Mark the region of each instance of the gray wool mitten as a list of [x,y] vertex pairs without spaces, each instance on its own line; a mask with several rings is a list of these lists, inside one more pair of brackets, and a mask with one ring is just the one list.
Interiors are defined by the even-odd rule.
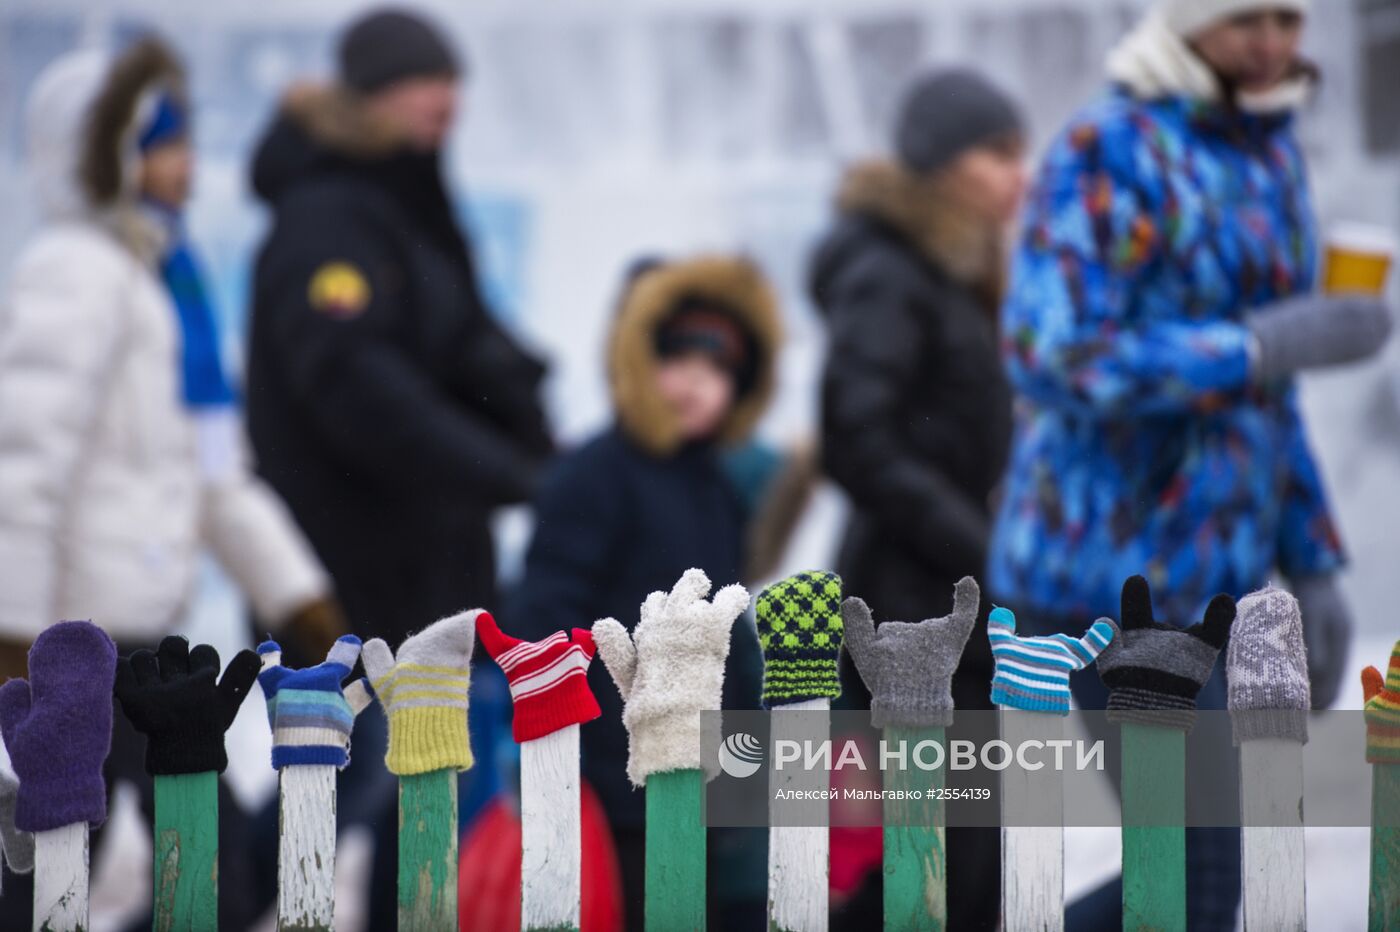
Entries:
[[1237,619],[1233,627],[1227,653],[1228,707],[1231,713],[1235,744],[1258,738],[1286,738],[1307,742],[1307,712],[1310,707],[1310,693],[1301,614],[1297,600],[1285,590],[1267,587],[1243,597],[1237,604]]
[[953,611],[949,615],[916,623],[888,621],[875,627],[871,613],[863,599],[847,598],[841,606],[847,649],[872,696],[872,722],[875,727],[946,727],[953,722],[951,679],[976,620],[980,602],[980,589],[971,576],[962,578],[955,586]]
[[15,873],[28,873],[34,868],[34,834],[18,829],[15,823],[15,816],[18,797],[19,779],[8,765],[0,765],[0,848],[3,852],[5,861]]
[[1289,298],[1261,308],[1249,314],[1245,322],[1257,342],[1258,355],[1254,362],[1252,374],[1256,381],[1267,382],[1284,378],[1300,370],[1337,365],[1367,358],[1383,348],[1392,328],[1391,312],[1385,303],[1376,297],[1361,295],[1308,295]]
[[705,598],[712,588],[709,578],[699,569],[687,570],[670,592],[652,592],[641,606],[639,622],[631,635],[616,619],[597,620],[591,629],[598,652],[624,700],[623,721],[629,736],[628,777],[634,785],[643,786],[651,773],[685,769],[702,769],[701,711],[720,709],[724,671],[733,623],[749,607],[749,593],[739,584],[724,587],[708,602]]
[[1096,659],[1100,678],[1109,689],[1106,717],[1111,721],[1129,721],[1190,731],[1195,719],[1197,694],[1210,676],[1219,653],[1228,641],[1237,610],[1233,599],[1224,594],[1215,596],[1208,605],[1204,620],[1185,628],[1154,621],[1150,589],[1144,577],[1134,576],[1125,581],[1121,595],[1121,629]]

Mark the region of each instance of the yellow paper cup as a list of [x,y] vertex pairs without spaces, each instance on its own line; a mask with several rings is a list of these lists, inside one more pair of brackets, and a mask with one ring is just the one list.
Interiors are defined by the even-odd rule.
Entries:
[[1331,294],[1346,293],[1381,294],[1384,289],[1390,266],[1397,252],[1397,239],[1387,228],[1357,223],[1342,223],[1330,228],[1326,241],[1323,282],[1324,291]]

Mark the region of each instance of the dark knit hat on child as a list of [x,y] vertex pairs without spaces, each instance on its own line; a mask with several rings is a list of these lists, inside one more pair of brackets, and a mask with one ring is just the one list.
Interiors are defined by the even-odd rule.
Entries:
[[898,113],[895,142],[896,155],[905,168],[920,174],[936,172],[970,149],[1024,133],[1024,120],[1015,102],[992,82],[971,69],[955,68],[932,72],[915,81],[905,94]]
[[657,328],[655,334],[655,349],[660,358],[667,359],[694,352],[703,353],[734,377],[737,394],[742,395],[752,388],[756,375],[758,352],[754,335],[745,324],[739,313],[720,302],[697,296],[683,297]]
[[365,14],[350,25],[341,37],[337,55],[340,79],[350,89],[363,94],[373,93],[406,78],[458,75],[464,71],[443,32],[420,15],[402,8],[382,8]]

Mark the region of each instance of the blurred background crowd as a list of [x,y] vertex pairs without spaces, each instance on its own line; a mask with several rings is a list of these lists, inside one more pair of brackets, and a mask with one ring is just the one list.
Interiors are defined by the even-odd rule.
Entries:
[[[1273,577],[1303,603],[1316,707],[1360,707],[1355,671],[1389,649],[1400,514],[1400,364],[1389,336],[1395,294],[1328,293],[1322,245],[1333,227],[1400,230],[1400,3],[1395,0],[1003,0],[963,3],[636,0],[580,7],[530,2],[393,8],[304,0],[262,9],[165,3],[8,0],[0,16],[0,676],[22,675],[28,642],[57,617],[92,617],[128,652],[175,630],[231,652],[272,633],[295,662],[316,662],[340,632],[397,640],[460,607],[487,605],[510,632],[532,640],[609,615],[634,625],[639,601],[690,566],[753,586],[806,566],[833,567],[885,622],[943,615],[964,573],[1016,613],[1034,633],[1083,632],[1133,572],[1151,579],[1160,621],[1189,625],[1217,590],[1239,596]],[[473,674],[472,735],[478,765],[462,778],[463,929],[518,925],[518,878],[498,870],[519,848],[508,688],[485,661]],[[641,915],[642,795],[629,786],[617,690],[594,670],[603,719],[584,728],[586,926],[636,925]],[[262,710],[251,700],[234,728],[221,817],[224,928],[266,927],[275,875],[276,810]],[[343,928],[392,928],[396,810],[382,718],[365,713],[340,788]],[[108,770],[121,804],[96,848],[98,929],[146,922],[143,812],[151,805],[137,737],[119,725]],[[715,921],[763,924],[764,832],[711,831]],[[949,831],[952,927],[995,928],[999,866],[996,830]],[[1233,928],[1238,907],[1238,833],[1194,831],[1190,841],[1192,928]],[[834,926],[861,928],[879,914],[879,831],[833,830]],[[1364,874],[1341,829],[1311,843],[1310,911],[1361,924]],[[1071,928],[1114,928],[1116,855],[1085,829],[1070,842]],[[735,627],[725,707],[756,708],[761,664],[751,622]],[[960,708],[989,708],[985,628],[975,634],[953,688]],[[23,922],[23,892],[0,899],[0,920]],[[1075,686],[1081,707],[1103,703],[1088,680]],[[847,670],[845,707],[869,700]],[[1224,706],[1223,673],[1201,699]]]

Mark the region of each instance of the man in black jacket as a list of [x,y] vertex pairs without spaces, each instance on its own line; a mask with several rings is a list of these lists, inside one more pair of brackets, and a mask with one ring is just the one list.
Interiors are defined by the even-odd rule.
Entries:
[[[470,245],[455,219],[440,167],[440,151],[452,124],[460,67],[441,34],[419,17],[398,10],[368,13],[342,35],[336,83],[293,88],[258,148],[253,168],[253,189],[273,209],[273,224],[256,264],[247,384],[249,430],[262,476],[281,494],[333,577],[353,632],[397,645],[407,633],[461,608],[495,605],[495,565],[489,520],[494,507],[529,500],[551,444],[537,392],[545,370],[493,321],[479,291]],[[377,840],[368,927],[394,927],[395,780],[383,770],[385,727],[376,713],[367,711],[356,724],[353,761],[340,780],[339,820],[371,821]],[[275,838],[275,808],[265,818]]]
[[455,221],[438,156],[452,121],[459,67],[439,33],[417,17],[398,11],[367,14],[345,33],[339,49],[340,80],[332,86],[293,88],[259,148],[253,168],[253,188],[274,210],[274,224],[258,258],[253,287],[253,321],[247,385],[249,425],[261,472],[285,499],[335,579],[354,632],[396,643],[408,632],[462,607],[494,604],[494,560],[488,517],[496,506],[527,501],[551,444],[536,392],[545,370],[493,321],[480,295],[469,243]]

